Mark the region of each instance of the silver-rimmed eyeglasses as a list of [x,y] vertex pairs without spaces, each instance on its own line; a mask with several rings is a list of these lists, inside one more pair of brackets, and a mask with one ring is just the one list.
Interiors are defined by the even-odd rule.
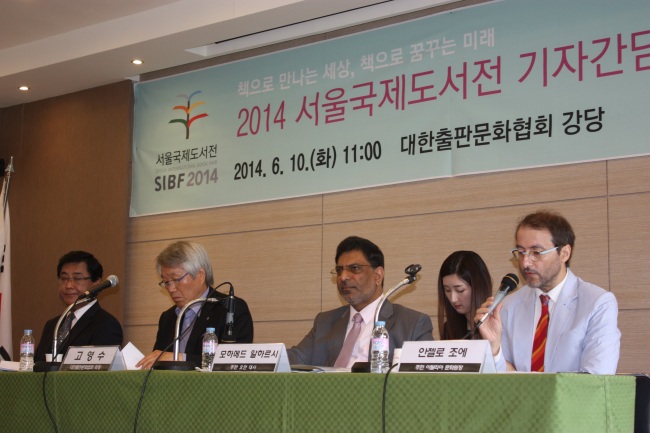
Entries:
[[557,246],[543,251],[532,250],[526,251],[516,248],[511,251],[513,257],[517,260],[523,260],[526,255],[528,255],[531,261],[536,262],[540,260],[542,256],[547,254],[562,247],[561,246]]

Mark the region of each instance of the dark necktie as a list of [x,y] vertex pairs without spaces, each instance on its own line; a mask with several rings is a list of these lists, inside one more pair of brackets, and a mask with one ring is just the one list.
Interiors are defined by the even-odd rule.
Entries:
[[60,346],[69,335],[72,325],[74,317],[74,313],[70,312],[64,320],[61,325],[59,329],[58,336],[58,340]]

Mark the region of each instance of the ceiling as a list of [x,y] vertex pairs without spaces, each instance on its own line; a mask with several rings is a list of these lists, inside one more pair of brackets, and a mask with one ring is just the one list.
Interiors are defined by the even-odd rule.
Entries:
[[[346,16],[355,15],[355,23],[411,11],[450,1],[438,0],[138,0],[2,0],[0,7],[0,108],[21,104],[116,82],[128,78],[135,80],[142,74],[193,62],[217,55],[213,49],[195,49],[202,46],[215,47],[214,43],[229,40],[326,16],[331,28],[345,27]],[[303,36],[316,32],[319,27],[310,23],[303,27]],[[136,57],[145,63],[137,67],[130,62]],[[28,93],[17,90],[20,85],[30,86]],[[379,17],[374,11],[381,9]]]

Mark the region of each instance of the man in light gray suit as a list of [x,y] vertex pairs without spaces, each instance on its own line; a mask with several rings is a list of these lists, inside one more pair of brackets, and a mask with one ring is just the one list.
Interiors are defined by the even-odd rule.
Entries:
[[[380,249],[369,240],[354,236],[345,239],[338,245],[335,258],[336,266],[332,271],[336,278],[339,293],[349,305],[321,313],[316,316],[313,327],[298,345],[287,350],[291,364],[300,364],[348,368],[358,361],[369,362],[369,348],[375,311],[383,291],[384,273],[384,256]],[[401,348],[404,341],[433,340],[431,320],[427,315],[405,307],[385,301],[378,319],[385,321],[390,338],[390,360],[395,348]],[[360,324],[359,334],[348,357],[343,354],[344,342],[355,326],[354,321],[356,315]]]
[[[561,372],[585,372],[597,374],[615,374],[618,364],[621,334],[617,326],[618,308],[616,298],[612,293],[578,278],[568,267],[574,245],[575,237],[572,227],[561,215],[545,210],[525,216],[519,223],[516,232],[516,247],[512,251],[527,285],[505,299],[479,329],[482,336],[490,341],[498,370]],[[492,303],[492,297],[477,311],[476,320],[484,315]]]

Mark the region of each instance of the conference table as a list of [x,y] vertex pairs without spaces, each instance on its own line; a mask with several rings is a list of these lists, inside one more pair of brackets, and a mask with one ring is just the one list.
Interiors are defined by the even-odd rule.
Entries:
[[391,373],[386,380],[384,397],[384,375],[364,373],[237,373],[156,371],[148,377],[146,371],[90,372],[0,372],[0,432],[51,432],[56,424],[58,432],[213,432],[382,432],[383,427],[386,432],[559,432],[563,433],[634,432],[635,377],[627,376],[606,376],[568,373],[562,374],[535,373],[517,374]]

